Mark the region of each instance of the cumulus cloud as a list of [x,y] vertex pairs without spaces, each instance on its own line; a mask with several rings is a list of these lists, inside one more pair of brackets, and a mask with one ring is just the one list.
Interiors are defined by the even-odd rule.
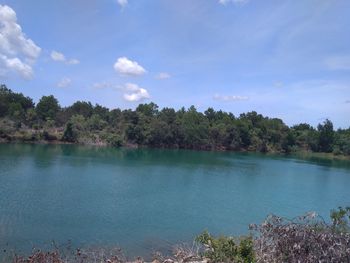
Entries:
[[229,102],[240,101],[248,100],[250,98],[246,96],[227,95],[223,95],[215,94],[213,98],[214,100],[221,101]]
[[59,62],[63,62],[67,64],[75,65],[80,63],[80,61],[76,59],[67,59],[65,55],[63,53],[56,51],[53,50],[50,55],[52,60]]
[[126,101],[133,102],[137,102],[141,101],[145,99],[149,99],[150,97],[150,96],[147,90],[138,86],[137,84],[130,83],[126,83],[124,86],[126,93],[124,93],[123,97]]
[[114,65],[114,68],[119,74],[124,75],[134,76],[138,76],[142,75],[146,73],[146,70],[140,65],[135,61],[130,60],[126,57],[120,57],[116,62]]
[[71,85],[71,81],[72,82],[70,78],[65,77],[65,78],[62,79],[57,85],[57,87],[61,88],[65,88]]
[[108,82],[97,82],[92,85],[92,88],[97,90],[104,89],[110,89],[118,91],[122,93],[124,101],[125,100],[131,102],[138,102],[150,98],[150,96],[147,90],[138,86],[137,84],[131,83],[127,83],[123,85],[119,85]]
[[32,40],[27,37],[22,30],[21,26],[17,22],[17,17],[15,11],[10,7],[6,5],[0,5],[0,75],[6,75],[11,72],[15,72],[24,78],[31,78],[33,75],[33,71],[32,66],[40,54],[41,48],[35,44]]
[[326,59],[325,63],[329,70],[350,70],[350,56],[334,56]]
[[248,3],[249,0],[219,0],[219,3],[223,5],[225,5],[229,3],[240,4],[244,4]]
[[128,3],[128,0],[117,0],[117,2],[121,7],[125,7]]
[[31,66],[27,64],[22,62],[19,58],[15,57],[16,58],[8,58],[7,56],[1,55],[0,56],[0,75],[4,76],[9,72],[7,71],[12,71],[16,72],[22,77],[26,79],[30,79],[33,75],[33,70]]
[[154,77],[157,79],[162,80],[170,78],[172,76],[168,73],[164,72],[161,72]]

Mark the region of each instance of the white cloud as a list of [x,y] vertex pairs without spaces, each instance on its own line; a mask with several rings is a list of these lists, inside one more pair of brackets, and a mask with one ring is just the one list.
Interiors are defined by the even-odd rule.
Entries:
[[97,90],[102,89],[110,89],[118,91],[122,93],[123,95],[124,100],[131,102],[138,102],[150,98],[150,96],[147,90],[138,86],[137,84],[131,83],[127,83],[123,85],[111,84],[113,83],[107,82],[97,82],[92,85],[92,88]]
[[325,60],[325,63],[328,69],[333,70],[350,70],[350,56],[332,56],[334,57],[330,57]]
[[10,72],[14,72],[25,78],[31,78],[33,75],[33,71],[32,66],[40,54],[41,50],[37,45],[22,32],[22,28],[17,22],[17,17],[15,11],[10,7],[6,5],[0,5],[0,71],[2,75],[6,75]]
[[7,56],[1,55],[0,56],[0,75],[1,75],[5,76],[8,71],[13,71],[17,73],[21,76],[26,79],[28,79],[32,78],[33,74],[33,70],[31,66],[27,64],[22,62],[19,58],[15,57],[16,58],[8,58]]
[[219,0],[219,3],[223,5],[225,5],[229,3],[240,4],[245,4],[249,2],[249,0]]
[[63,53],[56,51],[53,50],[50,55],[52,60],[59,62],[63,62],[67,64],[74,65],[79,64],[80,62],[79,60],[75,59],[67,59]]
[[247,100],[250,98],[246,96],[224,95],[215,94],[213,98],[214,100],[221,101],[229,102],[238,101],[242,101]]
[[71,81],[72,82],[70,78],[65,77],[65,78],[62,79],[57,85],[57,87],[61,88],[65,88],[71,85]]
[[80,61],[76,59],[71,59],[67,61],[67,64],[75,65],[80,63]]
[[51,56],[52,60],[56,61],[60,61],[64,62],[66,59],[64,55],[64,54],[61,53],[56,51],[52,51],[51,54]]
[[161,80],[170,78],[172,76],[168,73],[164,72],[161,72],[155,76],[155,78]]
[[144,68],[135,61],[132,61],[125,57],[121,57],[120,56],[114,65],[114,69],[120,74],[124,75],[137,76],[143,75],[146,71]]
[[114,86],[110,83],[106,82],[97,82],[99,83],[94,83],[92,86],[93,89],[102,89],[111,88]]
[[121,7],[125,7],[128,3],[128,0],[117,0],[117,2]]
[[145,99],[149,99],[150,97],[150,96],[147,90],[143,88],[141,88],[136,84],[130,83],[126,83],[124,86],[124,91],[125,89],[126,93],[124,93],[123,98],[127,101],[132,102],[136,102],[141,101]]

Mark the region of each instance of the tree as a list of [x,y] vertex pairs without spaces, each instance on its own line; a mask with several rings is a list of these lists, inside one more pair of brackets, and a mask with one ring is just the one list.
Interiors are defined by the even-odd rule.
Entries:
[[69,112],[70,116],[77,115],[81,115],[85,118],[89,118],[93,114],[94,108],[91,103],[92,102],[78,101],[74,103],[74,104],[67,108],[67,112]]
[[93,115],[98,115],[101,119],[105,121],[109,121],[109,109],[98,104],[96,104],[93,110]]
[[175,123],[176,119],[176,113],[174,109],[170,108],[164,108],[160,111],[159,116],[159,118],[163,121],[170,125]]
[[319,150],[323,152],[332,152],[333,149],[334,135],[333,125],[331,121],[327,119],[323,122],[323,125],[321,124],[318,125],[319,136],[319,140],[318,142],[319,146]]
[[294,135],[292,131],[289,131],[287,134],[282,140],[281,146],[283,151],[287,153],[291,152],[292,147],[295,145],[295,139]]
[[109,124],[113,127],[115,128],[121,125],[122,121],[122,113],[120,109],[114,109],[109,112]]
[[43,96],[40,100],[36,107],[36,111],[38,116],[41,120],[45,121],[49,118],[53,120],[55,120],[58,112],[60,109],[60,105],[59,107],[58,100],[52,95],[48,96]]
[[148,104],[139,104],[139,105],[136,109],[136,111],[145,115],[146,116],[151,117],[157,114],[158,112],[158,105],[156,105],[156,104],[152,102]]
[[96,114],[94,114],[87,120],[87,124],[90,130],[101,130],[105,127],[107,126],[107,122],[102,119],[100,115]]
[[63,135],[62,138],[63,141],[72,142],[76,142],[77,140],[77,134],[73,127],[73,126],[72,122],[68,122],[67,124]]
[[70,121],[72,124],[74,129],[80,132],[85,131],[87,125],[84,116],[80,115],[73,115],[70,119],[69,123]]
[[9,106],[8,111],[8,115],[12,117],[12,118],[16,120],[20,120],[24,118],[25,112],[20,103],[16,102],[17,103],[10,103]]
[[37,115],[35,109],[29,109],[26,113],[25,120],[26,124],[30,126],[31,128],[37,119]]
[[214,109],[210,107],[204,112],[204,113],[208,120],[211,122],[215,121],[216,117],[216,113]]
[[28,97],[26,97],[21,93],[16,93],[9,89],[4,85],[2,84],[0,87],[0,117],[8,116],[10,117],[19,118],[23,118],[25,113],[28,109],[34,108],[34,104],[32,99]]
[[139,104],[135,110],[129,109],[124,110],[116,109],[112,110],[97,104],[93,106],[90,102],[78,101],[72,105],[61,109],[57,100],[54,96],[43,96],[35,108],[32,99],[20,93],[13,92],[4,85],[0,85],[0,120],[2,124],[8,122],[13,129],[1,129],[6,138],[16,137],[14,131],[24,135],[28,127],[40,130],[56,128],[56,133],[62,132],[62,127],[65,127],[65,139],[90,143],[97,138],[105,143],[118,146],[122,143],[158,147],[205,149],[242,150],[268,152],[270,151],[287,153],[291,151],[302,150],[329,152],[340,154],[350,155],[350,129],[339,129],[334,132],[332,122],[328,120],[321,124],[316,129],[308,124],[302,123],[289,128],[281,119],[266,117],[254,111],[240,114],[237,118],[231,113],[220,110],[217,111],[210,107],[203,112],[198,112],[193,105],[188,110],[183,107],[176,111],[172,108],[159,109],[155,102]]
[[158,118],[154,118],[149,125],[150,129],[149,140],[148,140],[150,145],[152,146],[163,147],[172,146],[175,142],[172,131],[169,125],[165,122]]
[[203,149],[208,147],[209,122],[207,118],[202,113],[198,112],[194,106],[191,106],[184,114],[181,120],[181,123],[184,134],[184,147],[187,148]]

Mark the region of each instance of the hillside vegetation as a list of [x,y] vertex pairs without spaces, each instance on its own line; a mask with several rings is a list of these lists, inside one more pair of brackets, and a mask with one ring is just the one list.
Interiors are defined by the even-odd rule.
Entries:
[[177,111],[172,108],[159,109],[155,103],[141,104],[134,110],[109,109],[97,104],[93,106],[90,102],[78,101],[68,107],[61,107],[57,99],[53,96],[43,96],[36,105],[32,99],[9,89],[4,85],[0,86],[0,141],[6,142],[15,141],[34,142],[38,141],[59,142],[118,146],[139,146],[194,149],[203,150],[222,150],[272,152],[281,152],[285,153],[303,151],[331,153],[339,155],[350,155],[350,128],[334,130],[332,122],[327,119],[316,128],[304,123],[288,127],[281,119],[266,117],[254,111],[235,116],[231,113],[220,111],[209,108],[204,112],[198,112],[194,106],[187,109],[183,108]]

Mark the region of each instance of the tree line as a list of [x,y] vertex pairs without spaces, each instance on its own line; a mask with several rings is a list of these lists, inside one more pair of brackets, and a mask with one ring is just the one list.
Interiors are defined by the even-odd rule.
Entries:
[[321,152],[350,155],[350,128],[334,130],[332,122],[328,119],[321,123],[315,128],[308,124],[302,123],[289,127],[281,119],[266,117],[254,111],[235,116],[231,113],[209,108],[203,112],[198,112],[194,106],[177,110],[170,108],[161,109],[154,103],[139,104],[135,110],[127,109],[109,109],[98,104],[94,105],[89,102],[79,101],[67,107],[61,107],[58,101],[53,95],[43,96],[36,105],[31,98],[8,89],[4,84],[0,86],[0,141],[57,141],[87,144],[106,144],[116,146],[139,146],[209,150],[255,151],[260,152],[281,152],[288,153],[302,150],[304,151]]

